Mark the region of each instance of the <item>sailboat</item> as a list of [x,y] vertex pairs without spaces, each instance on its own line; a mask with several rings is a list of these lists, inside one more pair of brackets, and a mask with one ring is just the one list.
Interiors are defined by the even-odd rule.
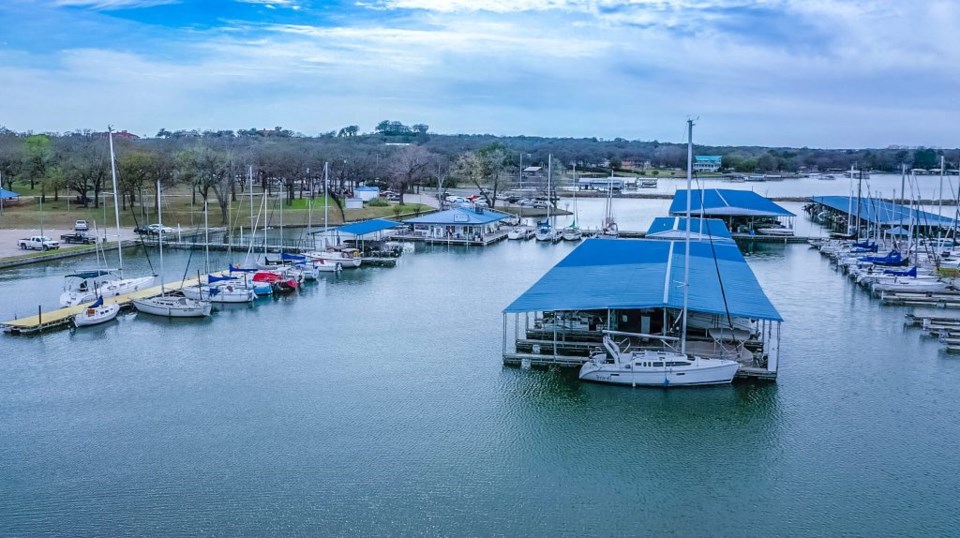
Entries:
[[619,237],[619,232],[617,223],[613,215],[612,195],[613,191],[613,174],[611,170],[611,178],[608,183],[607,190],[607,194],[604,219],[601,231],[598,237],[603,238],[615,238]]
[[120,310],[119,304],[104,304],[103,297],[97,297],[96,301],[88,306],[82,311],[74,316],[73,322],[77,327],[101,324],[115,319]]
[[[190,299],[208,301],[212,303],[240,303],[251,302],[256,299],[256,292],[242,280],[231,278],[225,278],[219,279],[209,274],[209,237],[205,237],[205,267],[208,272],[207,281],[205,285],[199,279],[196,285],[181,288],[182,295]],[[208,219],[208,203],[204,199],[204,224],[207,231],[209,230]]]
[[82,304],[99,297],[113,297],[147,288],[153,284],[156,275],[133,278],[123,278],[122,241],[120,235],[120,222],[115,157],[112,135],[112,128],[108,126],[108,134],[115,215],[117,233],[119,265],[116,273],[111,272],[106,275],[98,274],[91,280],[82,277],[76,287],[72,287],[69,279],[75,278],[77,274],[68,275],[67,285],[60,297],[60,306],[74,306]]
[[[576,187],[574,190],[574,218],[571,224],[563,229],[561,232],[561,236],[564,241],[580,241],[582,238],[582,233],[577,224],[579,215],[578,210],[578,206],[576,194]],[[576,168],[574,164],[574,185],[577,186],[576,172]]]
[[[161,294],[155,297],[134,299],[133,304],[138,312],[167,317],[204,317],[210,315],[212,307],[210,302],[193,299],[183,296],[166,296],[161,278]],[[158,222],[162,224],[161,193],[159,180],[157,180]],[[163,254],[162,241],[158,241],[160,266],[163,274]]]
[[324,162],[324,215],[323,250],[303,253],[306,257],[313,261],[317,270],[321,272],[338,272],[343,268],[357,268],[362,264],[361,252],[355,248],[336,248],[327,245],[328,219],[329,193],[328,163]]
[[[637,386],[660,386],[664,387],[723,384],[730,383],[739,368],[739,363],[733,360],[704,358],[686,353],[688,314],[690,255],[690,242],[692,163],[692,138],[693,120],[688,120],[688,153],[686,225],[683,286],[682,326],[680,338],[657,335],[611,331],[604,331],[603,352],[593,354],[580,370],[578,379],[603,383]],[[613,338],[618,335],[658,339],[666,344],[680,340],[680,351],[668,350],[632,350],[621,348]]]
[[553,200],[551,184],[552,176],[552,154],[548,158],[547,205],[547,213],[545,219],[537,223],[537,228],[535,234],[535,240],[540,241],[558,242],[561,238],[560,233],[554,228],[550,219],[550,210]]

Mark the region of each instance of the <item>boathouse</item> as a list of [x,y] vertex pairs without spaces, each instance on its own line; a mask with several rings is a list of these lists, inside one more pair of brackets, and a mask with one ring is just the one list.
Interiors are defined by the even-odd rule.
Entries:
[[[903,227],[898,232],[913,230],[916,235],[926,237],[935,236],[938,230],[953,230],[958,223],[954,219],[909,207],[901,204],[870,198],[861,198],[846,196],[817,196],[810,198],[811,203],[804,207],[814,221],[842,233],[855,233],[856,228],[890,233],[895,227]],[[859,217],[859,226],[856,225]]]
[[412,228],[401,237],[405,239],[417,240],[429,242],[439,242],[483,246],[506,238],[507,232],[500,229],[500,222],[511,215],[477,206],[469,207],[456,207],[403,221]]
[[695,156],[695,160],[693,164],[693,170],[696,172],[704,172],[711,173],[716,172],[722,167],[722,156]]
[[[732,241],[733,237],[721,219],[708,219],[690,218],[690,234],[692,240]],[[644,236],[650,239],[663,239],[684,240],[687,230],[686,217],[656,217]]]
[[[678,337],[681,333],[682,319],[685,241],[670,239],[615,240],[591,239],[584,242],[503,310],[503,360],[506,365],[580,367],[591,353],[601,348],[604,331],[630,332],[637,336],[627,336],[620,347],[662,349],[665,344],[654,336]],[[772,380],[776,378],[779,359],[780,315],[760,286],[736,245],[717,221],[703,221],[705,233],[690,242],[687,350],[700,356],[730,358],[741,363],[738,376]]]
[[[706,217],[722,219],[730,231],[735,234],[766,233],[770,231],[792,231],[794,214],[769,199],[749,190],[724,189],[701,189],[690,191],[691,214]],[[687,190],[677,190],[668,213],[673,216],[683,216],[687,209]]]

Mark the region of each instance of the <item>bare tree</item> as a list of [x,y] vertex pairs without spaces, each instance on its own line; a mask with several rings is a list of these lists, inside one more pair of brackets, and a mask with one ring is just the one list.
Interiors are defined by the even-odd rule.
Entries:
[[404,194],[408,188],[416,182],[427,176],[435,155],[421,146],[410,145],[404,147],[392,155],[388,167],[391,186],[397,189],[399,193],[399,202],[402,206],[404,202]]

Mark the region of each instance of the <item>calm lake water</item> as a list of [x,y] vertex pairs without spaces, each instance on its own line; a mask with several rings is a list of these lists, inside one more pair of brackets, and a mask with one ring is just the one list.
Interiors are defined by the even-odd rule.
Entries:
[[[344,535],[798,535],[955,535],[959,526],[960,361],[943,354],[938,343],[902,326],[905,309],[885,307],[833,271],[817,252],[802,245],[759,245],[749,250],[747,260],[784,318],[780,378],[776,385],[740,385],[684,390],[640,389],[581,384],[573,371],[525,371],[501,366],[501,310],[572,249],[572,245],[504,242],[483,250],[419,246],[394,268],[363,268],[307,285],[300,295],[220,310],[209,320],[160,320],[131,313],[106,326],[27,337],[0,336],[0,535]],[[63,273],[94,264],[92,258],[0,271],[0,316],[26,315],[56,303]],[[660,200],[617,200],[615,211],[620,222],[641,224],[666,211]],[[202,254],[181,251],[165,256],[168,279],[195,272]],[[581,219],[602,214],[602,200],[580,201]],[[129,252],[128,274],[146,271],[144,256]],[[228,257],[218,252],[213,263],[224,266]]]

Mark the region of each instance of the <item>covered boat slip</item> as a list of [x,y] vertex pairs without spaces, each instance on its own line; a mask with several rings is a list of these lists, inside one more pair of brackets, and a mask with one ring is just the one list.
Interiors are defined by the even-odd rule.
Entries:
[[[955,230],[958,221],[951,218],[913,208],[906,205],[870,198],[861,198],[846,196],[817,196],[810,198],[811,204],[805,207],[814,221],[831,226],[836,231],[847,232],[848,224],[854,230],[853,222],[859,218],[860,228],[866,227],[893,235],[908,235],[910,230],[915,230],[915,234],[930,236],[936,234],[938,230]],[[950,211],[956,211],[952,206]]]
[[[690,200],[691,214],[706,217],[721,219],[733,234],[746,234],[763,233],[772,229],[793,230],[793,220],[796,215],[770,200],[752,191],[731,189],[702,189],[690,191]],[[677,190],[669,210],[670,215],[679,216],[686,214],[688,194],[686,190]]]
[[[586,360],[589,353],[600,348],[604,330],[632,333],[615,337],[630,348],[662,349],[665,345],[657,336],[675,337],[681,334],[685,243],[670,239],[617,240],[591,239],[586,241],[555,266],[503,311],[503,355],[505,364],[579,366]],[[779,360],[780,315],[765,294],[733,241],[707,237],[701,240],[691,240],[688,309],[688,352],[708,357],[729,358],[742,363],[738,377],[775,379]]]

